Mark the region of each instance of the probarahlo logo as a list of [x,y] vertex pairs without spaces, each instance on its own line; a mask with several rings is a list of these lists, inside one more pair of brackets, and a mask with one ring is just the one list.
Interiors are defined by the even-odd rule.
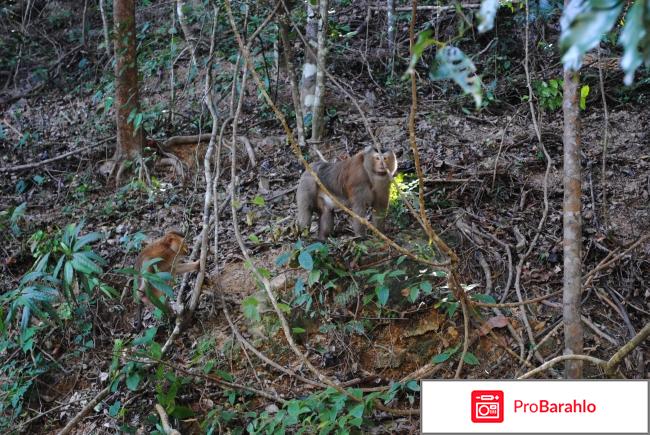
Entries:
[[475,423],[501,423],[504,419],[504,393],[500,390],[474,390],[471,394],[471,420]]

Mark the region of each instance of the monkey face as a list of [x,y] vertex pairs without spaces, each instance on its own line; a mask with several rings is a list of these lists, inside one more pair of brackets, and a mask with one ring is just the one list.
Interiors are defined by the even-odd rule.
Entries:
[[169,242],[169,246],[171,250],[181,255],[188,255],[189,250],[183,239],[183,237],[176,233],[171,232],[166,235]]
[[372,169],[373,173],[379,176],[387,176],[390,172],[391,176],[395,172],[396,168],[396,158],[394,152],[390,151],[382,154],[374,152],[372,156]]

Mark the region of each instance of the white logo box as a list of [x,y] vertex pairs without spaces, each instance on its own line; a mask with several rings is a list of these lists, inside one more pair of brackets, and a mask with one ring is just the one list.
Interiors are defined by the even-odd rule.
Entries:
[[[648,433],[649,423],[648,414],[649,380],[590,380],[586,381],[560,380],[525,380],[475,381],[453,380],[421,380],[421,431],[426,434],[451,433],[581,433],[589,434],[606,433]],[[472,423],[471,393],[478,390],[503,390],[503,423]]]

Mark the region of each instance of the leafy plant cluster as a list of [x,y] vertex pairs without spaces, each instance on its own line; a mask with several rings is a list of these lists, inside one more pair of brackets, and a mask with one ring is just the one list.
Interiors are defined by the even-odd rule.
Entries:
[[332,388],[310,395],[302,399],[293,399],[276,412],[265,411],[261,413],[247,425],[246,430],[251,434],[303,433],[334,434],[348,434],[372,427],[373,421],[369,418],[377,400],[387,404],[400,395],[405,395],[411,404],[415,403],[416,395],[421,389],[416,381],[410,381],[404,384],[395,383],[386,392],[373,392],[364,395],[360,389],[349,389],[345,391],[358,400],[352,399]]
[[[95,346],[89,335],[92,330],[92,322],[88,313],[89,306],[98,293],[112,298],[118,293],[101,279],[106,262],[90,246],[102,238],[101,233],[93,232],[83,234],[83,223],[68,225],[65,229],[50,233],[38,229],[29,239],[31,253],[35,260],[33,266],[20,280],[17,287],[0,296],[0,354],[15,354],[13,358],[0,365],[0,378],[10,380],[0,384],[0,429],[11,427],[23,411],[25,401],[37,377],[47,372],[55,363],[43,353],[45,336],[57,328],[64,327],[74,337],[68,351],[71,358]],[[15,210],[11,213],[10,226],[21,213]],[[15,235],[20,231],[13,227]]]

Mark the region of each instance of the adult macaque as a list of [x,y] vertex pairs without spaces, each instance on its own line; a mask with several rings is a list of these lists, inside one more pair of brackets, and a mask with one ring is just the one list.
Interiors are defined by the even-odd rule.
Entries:
[[[177,275],[199,270],[199,261],[187,263],[180,262],[184,256],[188,254],[188,248],[181,233],[176,231],[169,231],[162,237],[153,241],[144,248],[136,259],[135,268],[138,272],[151,272],[155,268],[161,272],[169,272],[173,275]],[[137,330],[141,328],[142,312],[142,307],[143,303],[152,304],[147,295],[148,292],[157,298],[163,295],[163,292],[149,285],[146,280],[140,276],[138,286],[138,294],[136,299],[137,309],[137,314],[135,326]],[[155,259],[160,259],[160,261],[148,266],[143,271],[143,266]],[[164,303],[167,313],[172,312],[169,304],[166,300]]]
[[[382,229],[389,198],[390,181],[397,168],[396,154],[392,151],[378,153],[370,146],[348,159],[338,162],[318,162],[311,166],[327,189],[343,203],[359,215],[364,217],[369,206],[373,207],[373,224],[380,229]],[[318,234],[318,239],[323,240],[327,238],[333,227],[333,212],[337,208],[332,199],[320,189],[314,178],[309,172],[305,170],[300,179],[296,195],[298,208],[298,226],[302,229],[309,229],[313,212],[316,211],[320,215]],[[361,236],[365,234],[365,226],[355,218],[352,223],[355,235]]]

